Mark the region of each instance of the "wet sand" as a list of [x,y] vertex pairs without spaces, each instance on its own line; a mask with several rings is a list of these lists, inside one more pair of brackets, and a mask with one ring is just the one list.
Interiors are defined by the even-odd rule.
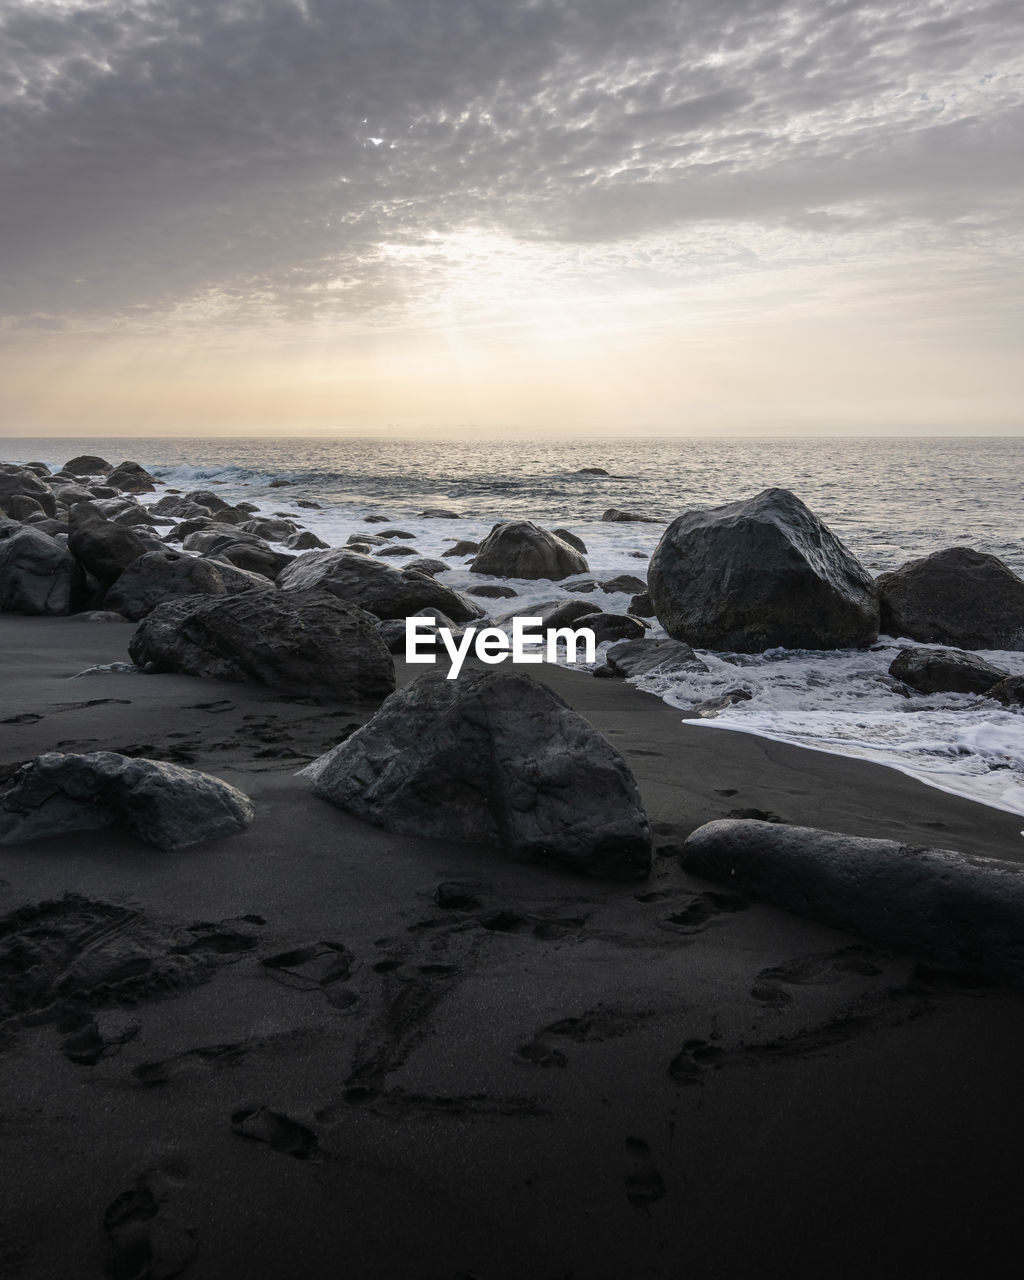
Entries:
[[45,750],[117,750],[197,766],[251,794],[258,817],[242,836],[166,854],[111,831],[0,849],[0,970],[5,998],[0,1106],[6,1172],[0,1218],[0,1274],[29,1278],[156,1275],[383,1280],[630,1280],[634,1277],[936,1277],[990,1274],[1016,1242],[1024,1104],[1016,1077],[1024,1048],[1024,1005],[1017,994],[976,986],[685,875],[674,857],[687,832],[709,819],[755,808],[789,822],[1021,860],[1020,819],[944,794],[878,766],[685,724],[680,713],[626,685],[550,668],[536,670],[619,748],[635,773],[655,830],[656,864],[648,882],[608,885],[502,861],[487,851],[388,834],[316,800],[295,771],[369,716],[373,707],[312,705],[259,688],[183,677],[104,673],[68,679],[90,665],[125,660],[130,625],[0,616],[0,772]]

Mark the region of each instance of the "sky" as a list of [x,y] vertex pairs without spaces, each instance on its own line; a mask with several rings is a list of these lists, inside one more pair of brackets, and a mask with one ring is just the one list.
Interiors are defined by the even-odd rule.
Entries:
[[0,1],[0,435],[505,434],[1020,434],[1023,430],[1021,215],[1024,180],[1024,7],[1016,0],[794,0],[47,0]]

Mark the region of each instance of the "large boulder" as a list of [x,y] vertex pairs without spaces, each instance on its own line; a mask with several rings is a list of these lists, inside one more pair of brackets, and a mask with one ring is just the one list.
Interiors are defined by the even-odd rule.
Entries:
[[1001,681],[1007,678],[1009,673],[984,661],[976,655],[961,650],[922,648],[905,648],[890,665],[888,674],[921,693],[954,692],[984,694]]
[[57,514],[56,500],[50,487],[42,481],[36,473],[27,469],[14,466],[0,467],[0,506],[9,511],[8,498],[17,495],[28,497],[36,501],[48,517],[54,518]]
[[317,795],[371,823],[395,832],[494,846],[510,856],[548,862],[593,876],[631,879],[647,875],[650,864],[650,829],[633,777],[620,755],[594,728],[548,688],[521,674],[471,670],[451,681],[439,670],[427,672],[394,694],[365,726],[304,770]]
[[681,515],[670,524],[652,556],[648,578],[651,599],[656,616],[671,636],[700,648],[756,653],[772,647],[825,649],[868,646],[878,636],[878,603],[874,580],[834,534],[790,491],[770,488],[751,499]]
[[1024,650],[1024,582],[1000,558],[965,547],[952,547],[908,563],[877,578],[881,608],[881,630],[889,635],[966,649]]
[[940,849],[925,849],[887,840],[861,838],[820,830],[752,820],[718,820],[700,827],[685,842],[681,861],[688,872],[753,894],[774,905],[881,944],[899,948],[947,968],[981,974],[1017,986],[1024,986],[1024,864],[1003,862]]
[[105,519],[91,507],[83,503],[72,509],[68,545],[71,552],[104,587],[110,587],[126,568],[149,550],[147,543],[132,529]]
[[698,658],[690,646],[674,639],[649,639],[641,638],[625,640],[609,649],[606,654],[606,662],[614,674],[628,678],[652,674],[667,675],[682,672],[708,672],[706,664]]
[[472,572],[510,578],[560,580],[589,570],[584,554],[560,538],[528,520],[502,522],[495,524],[480,546],[469,568]]
[[192,596],[159,604],[139,625],[128,646],[133,663],[150,671],[177,672],[231,681],[261,683],[283,694],[316,696],[339,700],[383,698],[395,688],[394,665],[371,615],[323,591],[267,591],[225,596]]
[[108,475],[113,469],[112,465],[101,457],[94,455],[79,455],[64,464],[62,471],[77,476]]
[[106,483],[121,492],[134,493],[151,492],[155,490],[156,482],[155,478],[139,464],[133,461],[125,461],[118,464],[109,474],[106,478]]
[[69,553],[67,548],[45,532],[11,521],[0,521],[0,611],[33,615],[65,615],[75,610],[84,601],[85,577],[78,563]]
[[80,755],[52,752],[40,756],[20,769],[11,788],[0,799],[0,846],[73,832],[120,825],[144,841],[165,850],[175,850],[241,832],[251,823],[255,811],[246,794],[207,774],[166,763],[103,752]]
[[482,617],[484,611],[477,605],[427,575],[412,570],[400,571],[376,559],[347,549],[308,552],[300,556],[281,573],[277,583],[285,591],[318,589],[327,591],[368,611],[382,620],[412,616],[425,608],[437,608],[458,624]]
[[105,594],[103,608],[117,612],[134,621],[140,620],[159,604],[169,599],[202,594],[219,596],[227,594],[227,588],[216,566],[204,559],[170,550],[161,550],[144,554],[126,568]]

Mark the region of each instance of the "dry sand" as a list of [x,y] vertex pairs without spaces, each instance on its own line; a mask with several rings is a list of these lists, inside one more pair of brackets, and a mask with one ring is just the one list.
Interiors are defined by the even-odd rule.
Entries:
[[[371,712],[275,698],[269,690],[178,676],[72,675],[93,664],[125,660],[129,625],[0,617],[0,769],[48,750],[119,750],[196,765],[248,791],[258,814],[247,834],[177,853],[159,853],[117,833],[90,833],[0,851],[0,984],[11,1020],[0,1038],[0,1127],[4,1156],[0,1275],[31,1279],[184,1275],[195,1280],[453,1280],[988,1276],[1017,1251],[1022,1178],[1024,1009],[1019,995],[970,984],[686,876],[673,855],[692,827],[742,808],[769,811],[788,821],[1020,860],[1020,820],[938,792],[873,765],[685,725],[678,712],[626,686],[545,667],[540,675],[614,741],[635,772],[656,832],[658,855],[649,882],[609,886],[498,859],[485,851],[388,835],[315,800],[294,772]],[[32,1018],[72,988],[92,990],[92,1000]]]

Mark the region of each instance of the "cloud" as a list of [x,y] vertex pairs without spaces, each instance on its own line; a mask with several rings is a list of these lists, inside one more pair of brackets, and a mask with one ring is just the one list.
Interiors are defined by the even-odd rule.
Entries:
[[1009,227],[1020,192],[1022,38],[1024,14],[1017,4],[940,0],[782,2],[778,0],[630,0],[242,0],[214,5],[195,0],[7,0],[0,62],[1,251],[5,262],[5,308],[13,317],[66,316],[78,324],[125,329],[187,324],[246,326],[331,322],[390,323],[431,303],[445,276],[446,247],[478,228],[513,242],[548,246],[549,261],[566,270],[594,245],[631,245],[634,265],[670,235],[684,251],[663,258],[671,281],[687,279],[687,253],[726,228],[725,264],[766,230],[788,232],[821,261],[886,233],[891,244],[920,242],[922,226],[945,243],[988,242]]

